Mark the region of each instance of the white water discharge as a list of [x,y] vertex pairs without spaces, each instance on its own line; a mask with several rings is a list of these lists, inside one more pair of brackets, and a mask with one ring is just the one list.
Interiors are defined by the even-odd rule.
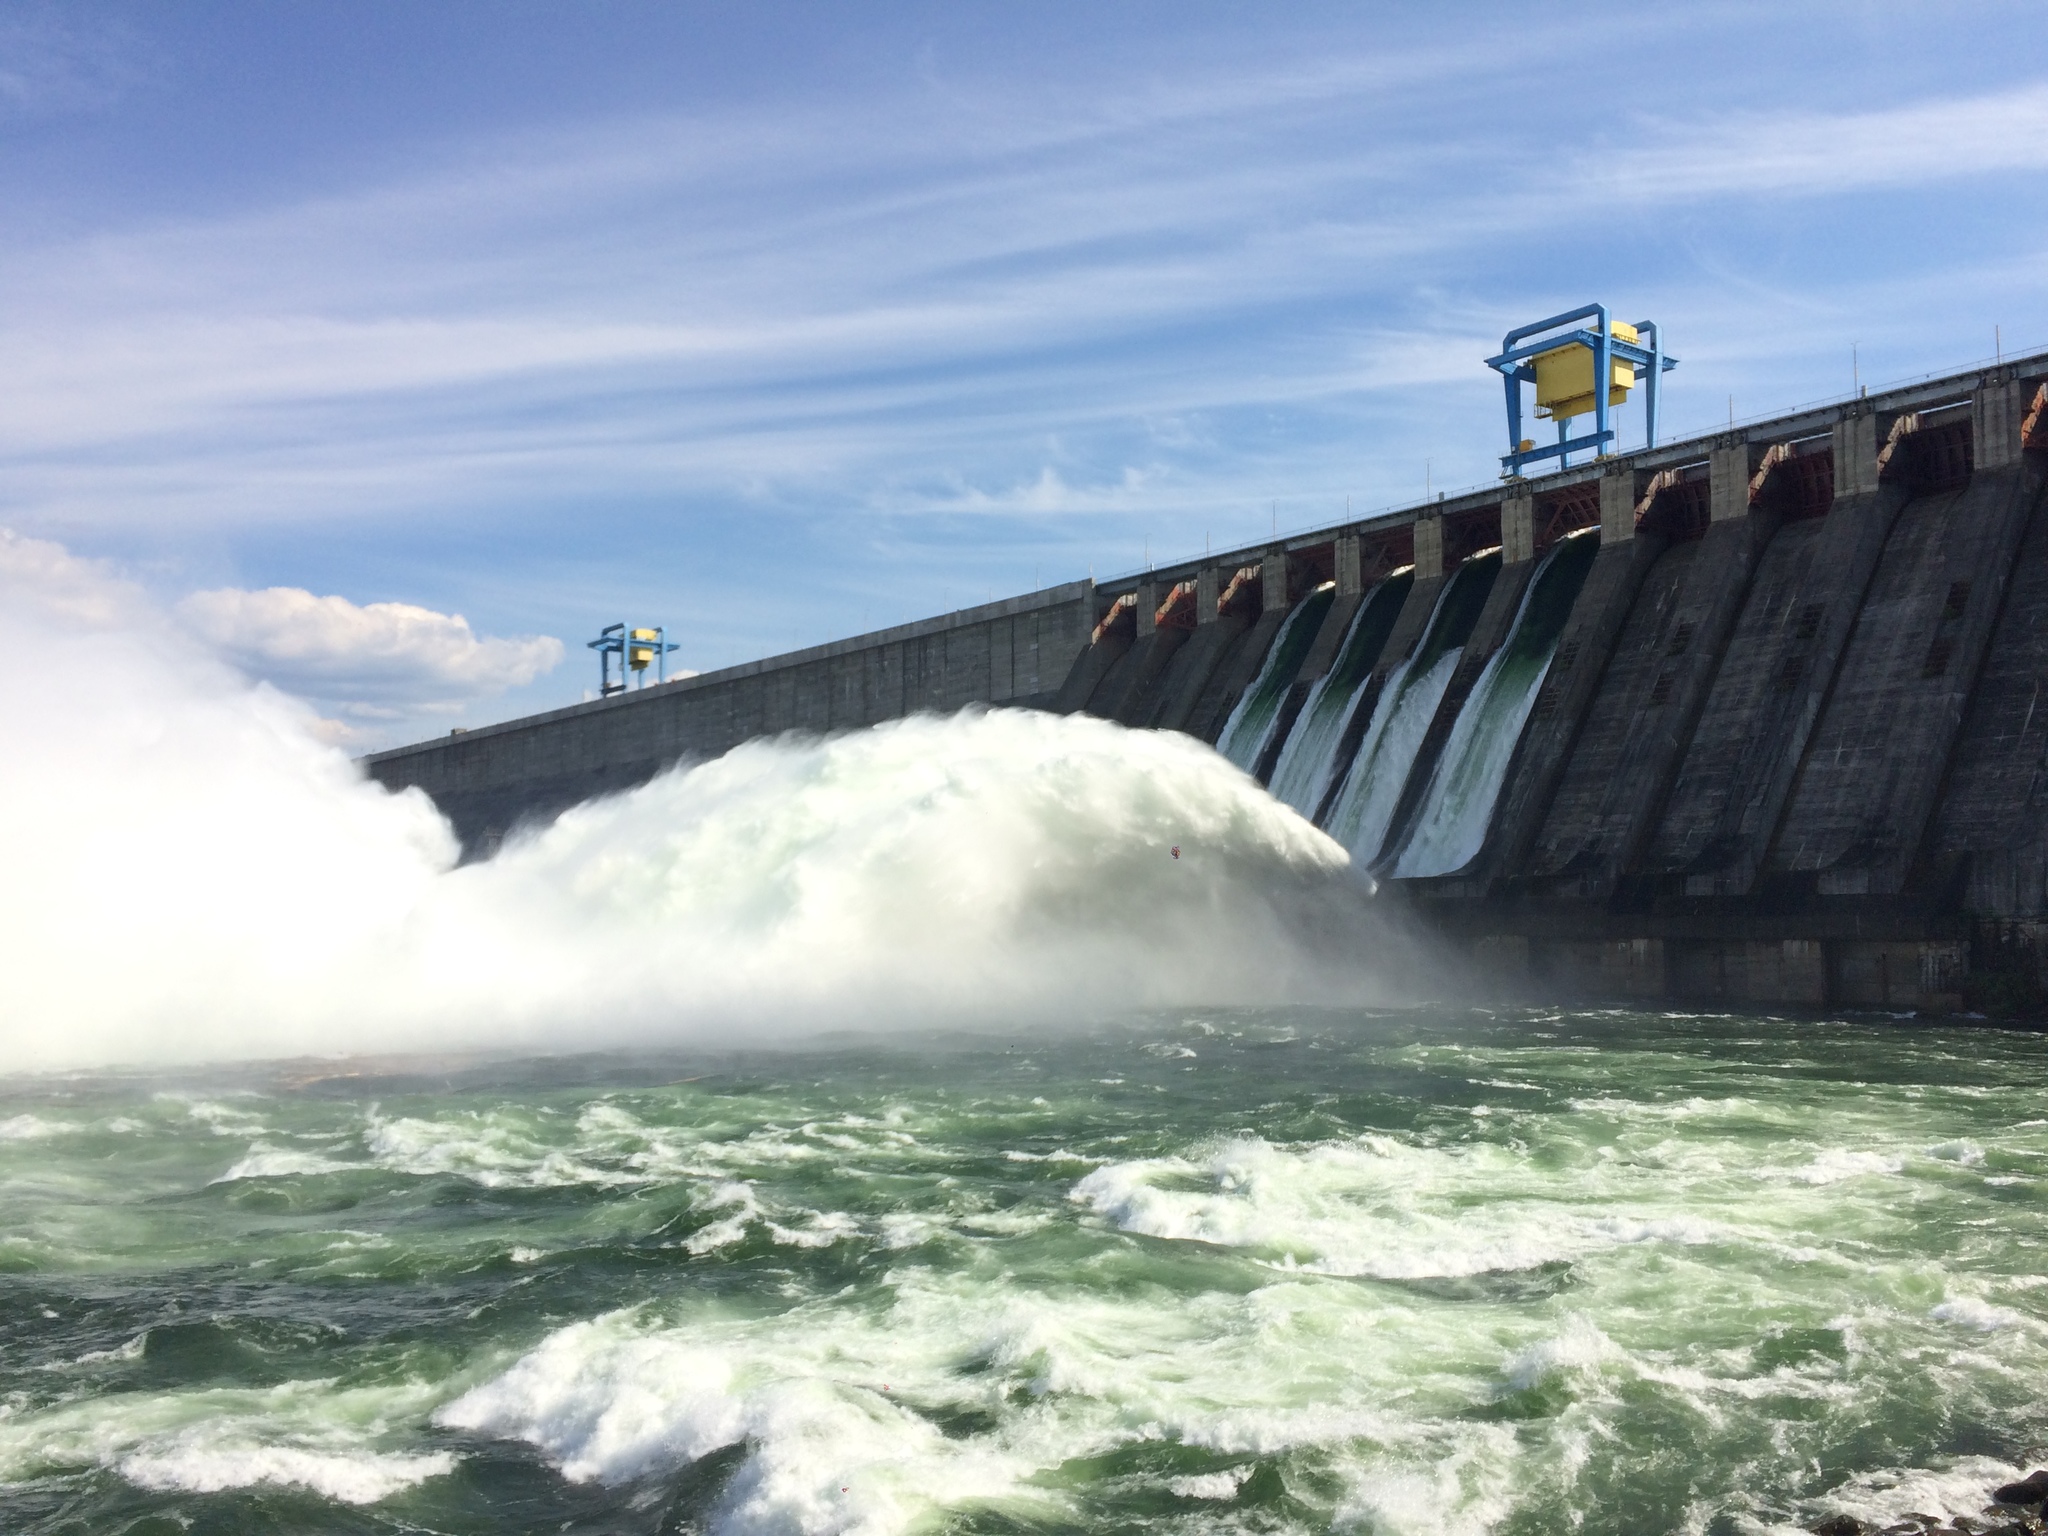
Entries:
[[1565,555],[1585,553],[1568,542],[1552,547],[1530,580],[1507,640],[1490,657],[1458,717],[1433,771],[1418,818],[1392,873],[1401,878],[1438,876],[1461,870],[1479,854],[1516,747],[1553,658],[1569,602],[1560,605],[1549,588],[1563,575],[1571,596],[1576,596],[1585,560],[1564,562]]
[[1253,772],[1277,728],[1281,707],[1297,669],[1329,609],[1335,591],[1333,582],[1295,604],[1267,652],[1256,680],[1243,692],[1218,739],[1217,750],[1240,769]]
[[1502,687],[1503,648],[1487,661],[1468,704],[1460,713],[1432,775],[1418,823],[1395,864],[1394,875],[1403,878],[1442,875],[1461,869],[1478,854],[1507,764],[1548,665],[1512,678]]
[[[1405,579],[1380,582],[1360,604],[1333,665],[1313,685],[1277,761],[1269,784],[1272,795],[1305,816],[1313,816],[1329,789],[1336,754],[1362,700],[1379,647],[1371,638],[1393,623],[1389,607],[1397,611],[1411,586]],[[1354,648],[1371,648],[1372,655],[1358,654]]]
[[549,1048],[949,1017],[1055,1016],[1081,1005],[1316,996],[1372,984],[1353,963],[1328,963],[1304,945],[1299,909],[1344,899],[1344,851],[1192,739],[1022,711],[922,717],[838,738],[761,741],[568,814],[484,864],[455,868],[456,842],[424,796],[388,794],[315,736],[302,706],[243,680],[156,619],[142,595],[53,546],[10,536],[0,544],[0,701],[16,744],[0,761],[0,839],[11,865],[0,899],[0,1067],[486,1044]]
[[1365,865],[1376,858],[1425,735],[1462,656],[1462,646],[1446,649],[1426,671],[1419,674],[1405,661],[1390,672],[1344,788],[1327,821],[1326,830]]

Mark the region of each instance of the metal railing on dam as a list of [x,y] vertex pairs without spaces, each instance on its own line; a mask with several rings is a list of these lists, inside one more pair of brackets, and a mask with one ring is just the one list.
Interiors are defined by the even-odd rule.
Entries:
[[1099,584],[1085,581],[365,758],[378,781],[425,788],[479,853],[513,826],[768,733],[837,730],[983,702],[1090,714],[1207,739],[1322,825],[1440,929],[1535,989],[1582,995],[1782,1004],[2044,1011],[2048,917],[2048,358],[2041,354]]

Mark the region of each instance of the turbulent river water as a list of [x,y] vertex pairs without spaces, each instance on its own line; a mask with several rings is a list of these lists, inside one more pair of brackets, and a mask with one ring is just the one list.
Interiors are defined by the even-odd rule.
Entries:
[[[1287,807],[1320,804],[1395,604],[1367,603],[1278,778],[1282,799],[1190,737],[1011,709],[919,717],[843,736],[756,741],[514,835],[494,859],[466,864],[431,803],[367,784],[303,706],[247,681],[99,566],[0,529],[0,711],[14,727],[0,787],[0,1531],[41,1536],[548,1532],[851,1536],[922,1532],[1760,1533],[1847,1515],[1970,1512],[2048,1442],[2047,1067],[2036,1036],[1923,1021],[1486,1011],[1484,980],[1374,897],[1345,848]],[[1484,586],[1447,590],[1414,679],[1390,677],[1352,775],[1348,842],[1372,858],[1400,786],[1409,706],[1464,641]],[[1490,789],[1478,774],[1452,797],[1469,829]],[[1532,683],[1480,690],[1510,724]]]
[[1824,1514],[1970,1510],[2048,1440],[2048,1281],[2042,1274],[2048,1073],[2033,1035],[1894,1020],[1300,1009],[1160,1010],[1082,1025],[834,1038],[768,1050],[45,1075],[0,1082],[0,1528],[18,1532],[1004,1531],[1741,1532],[1804,1525]]

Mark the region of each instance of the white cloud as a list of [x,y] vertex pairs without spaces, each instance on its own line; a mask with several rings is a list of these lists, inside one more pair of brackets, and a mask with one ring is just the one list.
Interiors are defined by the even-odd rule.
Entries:
[[121,618],[123,610],[147,607],[141,589],[118,578],[105,564],[74,556],[59,543],[23,536],[12,529],[0,527],[0,594],[18,602],[33,602],[54,619],[95,629],[111,626]]
[[479,637],[464,617],[391,601],[360,606],[339,595],[319,596],[300,588],[274,587],[255,591],[227,588],[195,592],[177,604],[178,617],[198,636],[245,670],[286,691],[313,699],[365,720],[395,720],[419,710],[452,709],[468,701],[528,683],[557,666],[565,653],[561,640],[549,636]]

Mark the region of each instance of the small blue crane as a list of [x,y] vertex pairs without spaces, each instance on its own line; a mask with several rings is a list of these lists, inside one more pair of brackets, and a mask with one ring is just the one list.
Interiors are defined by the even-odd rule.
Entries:
[[[1500,354],[1485,361],[1504,376],[1510,449],[1501,459],[1503,477],[1519,477],[1528,464],[1554,457],[1566,468],[1571,453],[1587,448],[1604,457],[1619,435],[1610,425],[1609,406],[1624,404],[1634,383],[1646,382],[1646,447],[1656,446],[1661,374],[1677,366],[1677,360],[1663,354],[1658,326],[1646,321],[1633,325],[1612,321],[1605,305],[1592,304],[1507,332]],[[1556,420],[1558,442],[1538,447],[1532,439],[1522,438],[1521,384],[1537,385],[1536,416]],[[1570,421],[1589,410],[1595,414],[1594,432],[1574,438],[1569,435]],[[1591,330],[1581,324],[1562,334],[1549,334],[1589,318],[1597,323]],[[1595,388],[1595,380],[1606,380],[1607,388]]]
[[[629,672],[639,678],[639,685],[645,687],[645,671],[652,665],[657,673],[657,682],[665,682],[665,656],[679,649],[679,644],[666,642],[664,626],[632,628],[622,622],[603,627],[598,638],[587,643],[587,647],[599,653],[602,697],[626,691]],[[615,681],[613,662],[615,656],[618,662]]]

